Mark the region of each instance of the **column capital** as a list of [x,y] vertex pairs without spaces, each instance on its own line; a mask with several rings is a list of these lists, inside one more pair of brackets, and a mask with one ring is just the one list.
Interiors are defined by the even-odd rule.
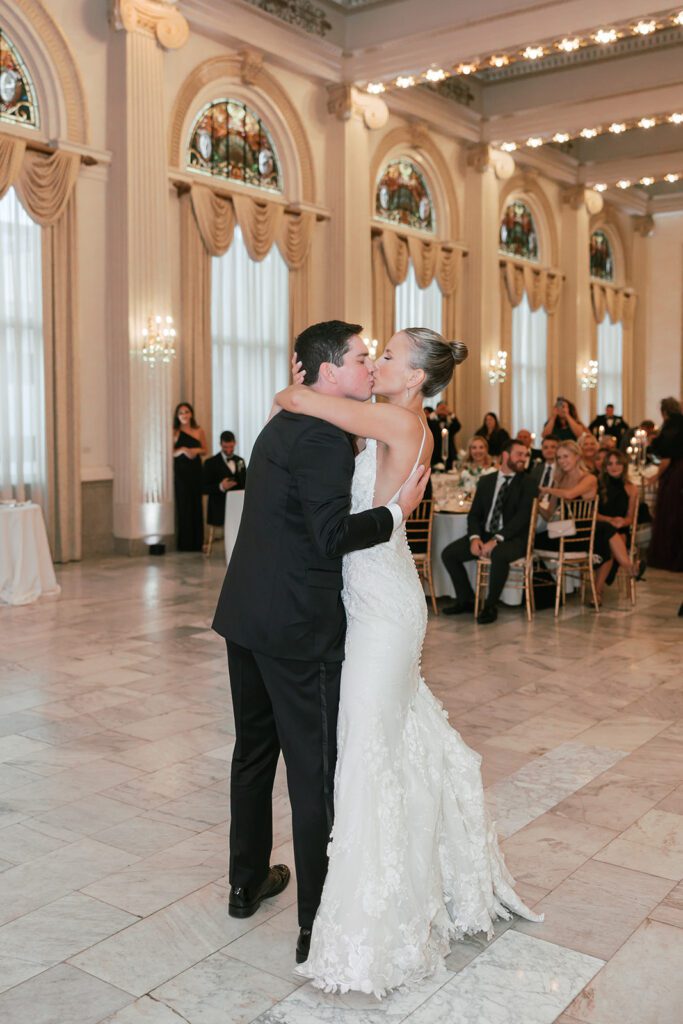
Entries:
[[328,99],[327,107],[329,113],[341,121],[348,121],[354,118],[362,120],[366,127],[372,130],[384,127],[388,119],[388,109],[386,103],[378,96],[367,95],[348,83],[334,84],[327,87]]
[[633,216],[632,221],[636,232],[640,237],[649,238],[655,234],[655,223],[654,218],[650,215],[646,215],[642,216]]
[[153,37],[166,49],[180,49],[185,43],[189,35],[189,25],[177,6],[178,0],[111,0],[111,21],[115,29],[139,33]]
[[467,165],[482,174],[491,168],[499,180],[508,180],[515,172],[515,162],[511,155],[485,143],[473,146],[467,152]]
[[255,85],[262,73],[264,60],[263,55],[260,51],[247,48],[239,53],[241,63],[240,68],[240,76],[243,83],[249,85]]
[[589,214],[593,216],[601,212],[604,206],[604,201],[601,195],[593,189],[580,185],[564,188],[561,193],[562,202],[577,211],[584,207]]

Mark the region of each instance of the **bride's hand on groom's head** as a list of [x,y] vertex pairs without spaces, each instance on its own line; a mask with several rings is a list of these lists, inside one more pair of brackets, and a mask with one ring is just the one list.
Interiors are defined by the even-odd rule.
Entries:
[[407,482],[403,485],[397,501],[403,513],[404,519],[407,519],[417,507],[423,499],[425,490],[432,470],[423,466],[419,465]]
[[302,367],[302,362],[298,360],[298,354],[294,351],[291,362],[292,372],[292,380],[293,384],[303,384],[306,372]]

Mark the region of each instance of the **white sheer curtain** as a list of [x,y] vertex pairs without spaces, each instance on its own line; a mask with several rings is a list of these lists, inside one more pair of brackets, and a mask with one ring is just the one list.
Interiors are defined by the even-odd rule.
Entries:
[[613,324],[607,314],[602,323],[598,325],[597,331],[598,351],[597,357],[599,367],[597,393],[597,408],[600,413],[604,413],[605,404],[613,404],[618,415],[623,414],[622,403],[623,399],[622,388],[622,358],[623,332],[621,323]]
[[539,442],[542,429],[547,413],[547,379],[546,375],[547,355],[547,314],[542,307],[532,312],[525,293],[520,303],[512,310],[512,342],[511,365],[512,395],[512,436],[514,437],[519,429],[525,428],[536,434]]
[[213,424],[212,449],[216,450],[221,430],[232,430],[236,435],[238,453],[248,460],[255,440],[266,421],[275,392],[287,385],[289,378],[288,297],[289,270],[275,245],[263,261],[255,262],[249,258],[240,229],[236,226],[232,244],[223,257],[212,259],[212,384]]
[[[435,278],[426,289],[419,288],[411,261],[405,282],[395,288],[395,326],[397,331],[410,327],[425,327],[441,333],[443,318],[443,297]],[[441,393],[426,400],[425,404],[435,407],[441,399]]]
[[45,496],[47,471],[42,316],[41,229],[28,215],[19,202],[13,188],[0,201],[0,496],[4,498],[29,499],[41,504]]

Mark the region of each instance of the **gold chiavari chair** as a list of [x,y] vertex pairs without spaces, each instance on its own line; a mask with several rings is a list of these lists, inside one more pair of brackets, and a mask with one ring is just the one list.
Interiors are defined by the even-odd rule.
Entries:
[[[526,607],[527,619],[531,621],[534,610],[533,581],[534,559],[534,546],[538,514],[538,499],[534,499],[532,506],[525,556],[510,563],[510,571],[505,586],[522,589]],[[477,567],[474,616],[479,615],[479,609],[489,584],[491,562],[491,558],[478,558]]]
[[[597,496],[592,499],[561,499],[559,505],[559,519],[564,520],[574,520],[575,532],[572,536],[560,537],[559,550],[537,548],[534,553],[546,563],[552,572],[556,573],[556,586],[555,617],[559,615],[560,603],[565,604],[565,584],[567,576],[577,574],[581,584],[581,594],[583,598],[586,579],[590,584],[595,610],[599,612],[599,606],[595,581],[595,571],[596,559],[594,548],[598,501]],[[576,550],[576,543],[581,543],[583,550]]]
[[406,535],[416,567],[418,574],[427,584],[433,610],[438,616],[438,608],[434,591],[431,560],[432,552],[433,506],[432,499],[424,499],[406,521]]

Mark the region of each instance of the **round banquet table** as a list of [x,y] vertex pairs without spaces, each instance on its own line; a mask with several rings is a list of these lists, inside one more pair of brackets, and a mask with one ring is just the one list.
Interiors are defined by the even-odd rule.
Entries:
[[42,596],[57,596],[61,591],[57,583],[46,534],[45,526],[41,508],[35,504],[29,503],[18,505],[0,505],[0,601],[12,605],[22,605],[32,603]]
[[236,539],[240,524],[244,503],[245,490],[231,490],[226,493],[224,532],[224,542],[226,565],[229,563]]
[[[467,532],[467,512],[454,513],[444,512],[435,512],[433,520],[432,547],[432,575],[436,597],[444,596],[455,597],[455,593],[451,579],[445,568],[441,559],[441,553],[448,544],[465,536]],[[522,601],[522,588],[506,586],[501,595],[502,602],[511,606],[520,605]],[[476,559],[464,564],[474,591],[476,585]]]

